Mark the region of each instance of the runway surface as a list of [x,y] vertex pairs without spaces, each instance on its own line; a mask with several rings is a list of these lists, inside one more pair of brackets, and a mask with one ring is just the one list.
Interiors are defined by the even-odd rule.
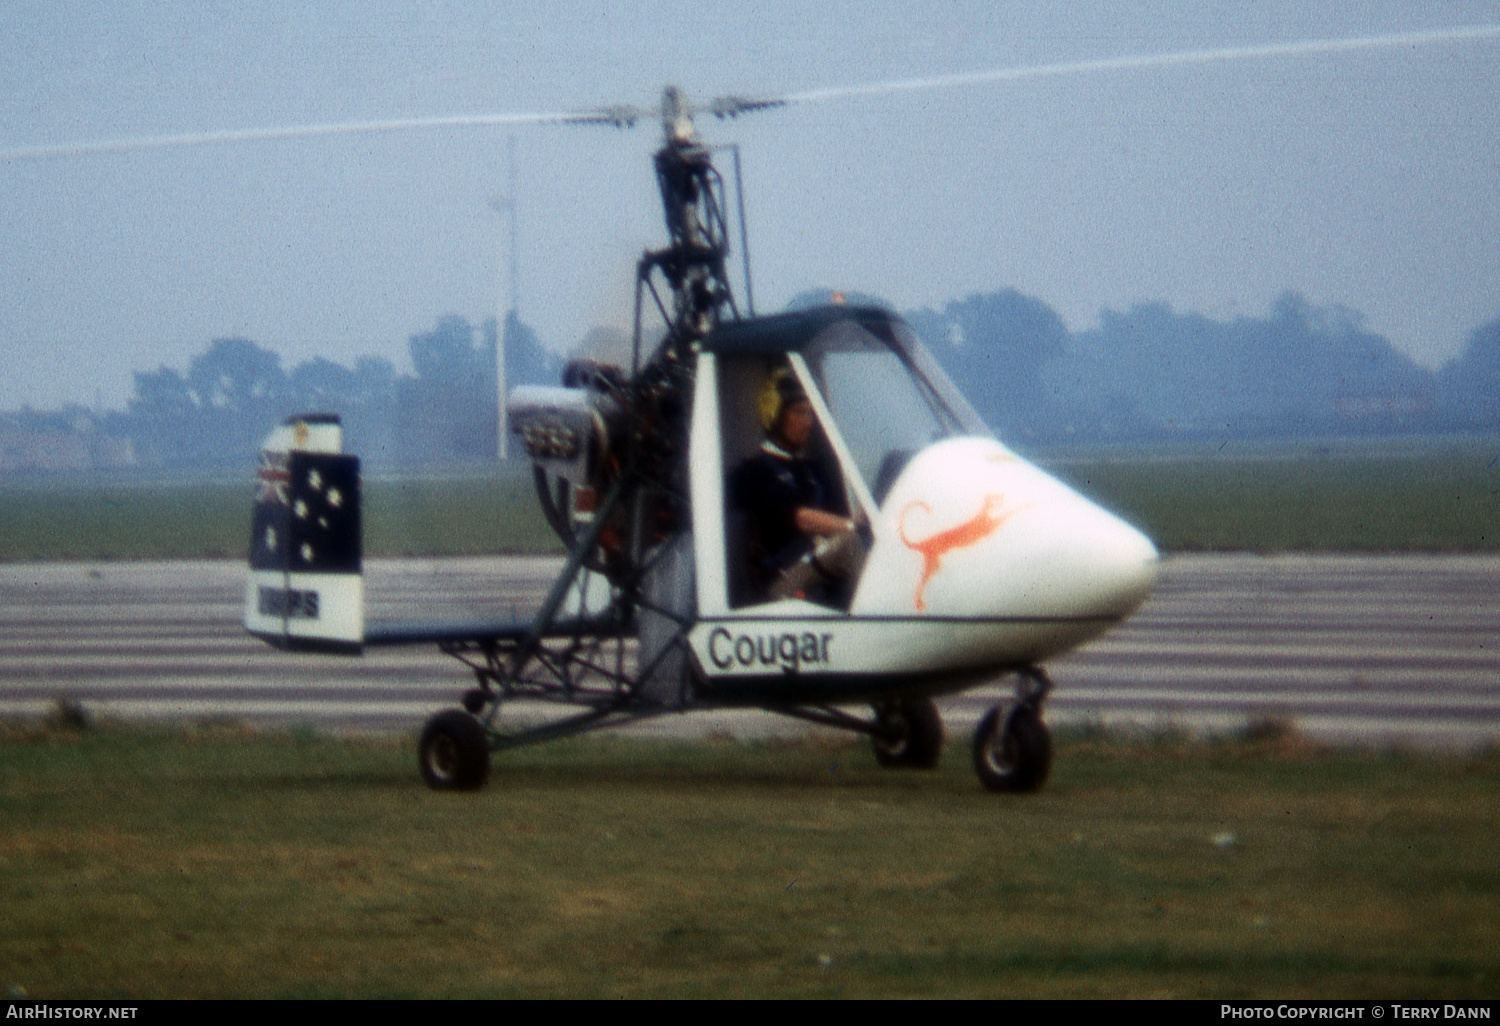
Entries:
[[[1310,735],[1379,743],[1467,746],[1500,741],[1500,558],[1458,556],[1293,556],[1205,555],[1168,558],[1154,596],[1129,623],[1084,649],[1047,665],[1057,687],[1047,707],[1050,722],[1078,719],[1225,731],[1262,717],[1288,720]],[[16,564],[0,566],[0,718],[39,717],[53,710],[59,697],[75,698],[94,716],[191,722],[208,719],[311,724],[322,727],[415,731],[434,710],[453,705],[471,680],[465,668],[428,647],[380,650],[356,659],[279,653],[245,636],[239,624],[243,569],[229,560],[160,563]],[[548,559],[369,560],[366,587],[370,618],[464,620],[523,612],[538,605],[560,561]],[[725,730],[740,735],[807,728],[757,711],[665,717],[631,729],[644,734]],[[1009,681],[941,701],[950,737],[957,738],[1011,687]]]

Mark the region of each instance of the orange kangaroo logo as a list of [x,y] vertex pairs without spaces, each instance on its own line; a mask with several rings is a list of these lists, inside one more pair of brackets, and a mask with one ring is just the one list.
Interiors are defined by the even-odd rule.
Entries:
[[923,595],[926,586],[939,567],[942,557],[952,550],[972,546],[992,534],[1011,517],[1022,510],[1025,506],[1002,512],[998,509],[1004,501],[1004,495],[991,493],[985,496],[983,505],[977,515],[953,528],[938,532],[925,539],[914,541],[906,535],[905,520],[912,510],[919,507],[931,514],[931,507],[918,500],[908,504],[902,512],[898,526],[898,534],[907,546],[922,555],[924,562],[923,574],[915,595],[915,609],[925,610]]

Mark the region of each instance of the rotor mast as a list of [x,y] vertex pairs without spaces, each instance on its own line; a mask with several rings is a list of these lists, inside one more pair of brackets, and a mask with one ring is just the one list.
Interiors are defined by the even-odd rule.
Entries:
[[[724,181],[712,164],[712,148],[700,140],[693,121],[694,113],[709,112],[722,119],[786,102],[723,97],[705,105],[691,105],[676,87],[664,88],[660,105],[650,109],[624,105],[597,108],[565,117],[568,123],[610,125],[624,130],[648,118],[660,118],[664,140],[653,158],[669,241],[665,248],[645,250],[637,263],[631,364],[627,371],[579,359],[564,370],[564,386],[589,388],[611,411],[611,467],[595,487],[606,505],[617,502],[619,511],[611,530],[619,540],[603,563],[616,586],[638,587],[649,562],[648,554],[679,525],[688,523],[687,468],[688,416],[699,344],[726,318],[740,318],[727,277],[726,262],[730,249]],[[552,497],[543,474],[537,480],[544,507],[564,510],[555,519],[563,521],[566,506]],[[646,331],[642,314],[652,305],[665,329],[661,334]],[[592,549],[598,537],[577,542],[582,549]]]
[[674,348],[703,339],[726,312],[737,315],[725,268],[729,247],[722,180],[712,163],[710,150],[699,138],[692,117],[692,110],[676,87],[669,86],[664,89],[661,109],[664,142],[654,159],[670,243],[666,249],[646,252],[641,261],[640,274],[644,279],[659,270],[672,289],[673,301],[667,343]]
[[[720,119],[734,118],[747,112],[786,105],[787,100],[723,96],[701,105],[691,104],[675,85],[664,88],[660,105],[652,109],[620,104],[568,116],[567,122],[610,125],[624,129],[652,116],[661,118],[664,142],[654,159],[670,243],[666,249],[646,251],[638,267],[638,288],[650,289],[669,328],[664,345],[669,353],[703,339],[725,315],[739,316],[724,268],[729,251],[724,183],[711,161],[711,148],[700,140],[693,120],[694,114],[709,113]],[[670,310],[656,293],[651,277],[659,271],[673,295]]]

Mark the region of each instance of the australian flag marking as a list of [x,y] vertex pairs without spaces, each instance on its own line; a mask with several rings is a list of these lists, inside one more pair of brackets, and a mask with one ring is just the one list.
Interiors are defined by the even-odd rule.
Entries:
[[252,569],[312,573],[360,573],[362,561],[359,490],[359,460],[353,456],[293,451],[287,454],[262,451],[253,517],[251,561]]
[[287,465],[288,461],[286,454],[262,450],[258,479],[256,503],[275,503],[283,506],[288,504],[288,488],[291,478]]

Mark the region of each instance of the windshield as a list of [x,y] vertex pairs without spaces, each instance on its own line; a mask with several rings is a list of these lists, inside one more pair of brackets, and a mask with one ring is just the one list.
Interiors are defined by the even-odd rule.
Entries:
[[836,424],[860,472],[878,503],[909,457],[937,440],[962,435],[989,435],[988,430],[904,324],[894,322],[890,339],[881,339],[853,321],[842,321],[831,326],[810,343],[805,355]]

